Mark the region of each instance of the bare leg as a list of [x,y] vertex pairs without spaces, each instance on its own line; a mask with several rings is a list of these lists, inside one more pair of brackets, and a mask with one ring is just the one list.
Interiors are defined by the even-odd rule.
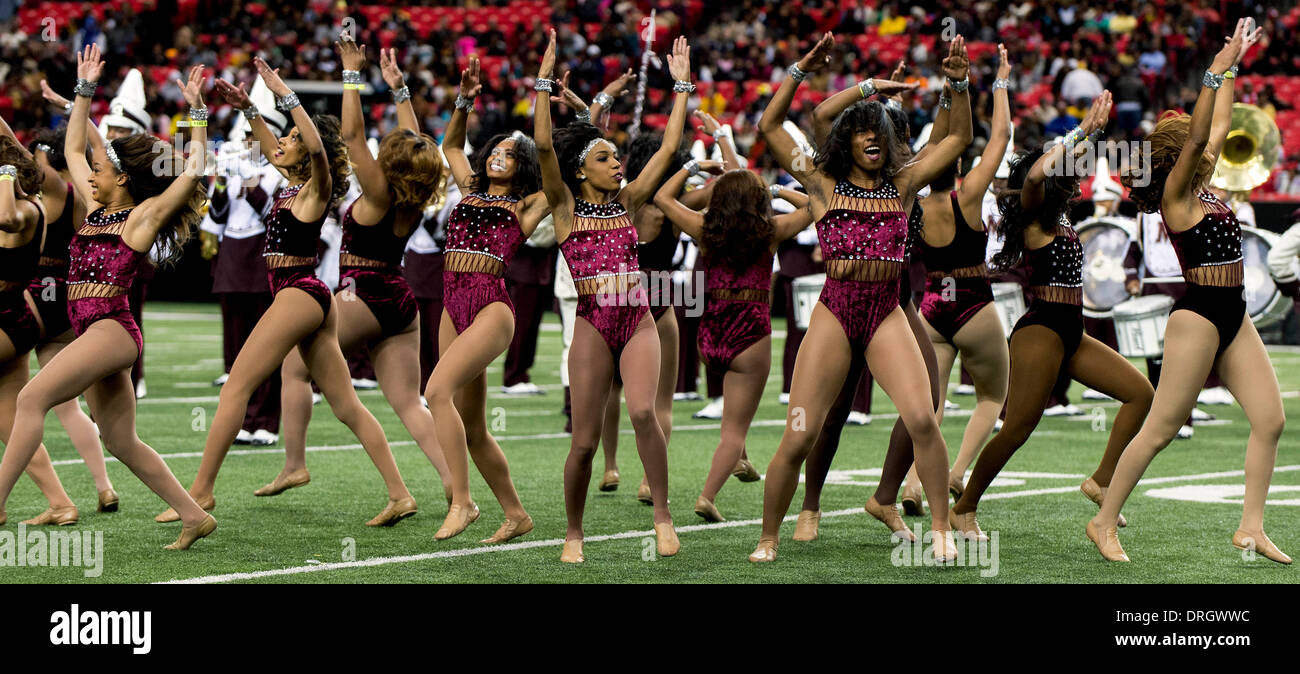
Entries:
[[516,522],[524,520],[527,516],[511,477],[506,457],[498,443],[489,431],[486,415],[487,385],[486,371],[481,371],[477,376],[461,388],[456,398],[456,405],[465,428],[469,455],[508,518]]
[[277,480],[306,467],[306,440],[307,430],[312,414],[313,405],[311,383],[311,374],[298,349],[291,349],[284,358],[281,368],[281,434],[284,441],[285,455],[285,464]]
[[[970,374],[975,388],[976,404],[964,432],[960,449],[950,472],[963,482],[965,473],[979,451],[989,439],[1006,398],[1008,381],[1009,359],[1008,347],[995,305],[991,303],[978,312],[954,335],[954,342],[960,353],[963,366]],[[946,400],[946,389],[952,365],[947,370],[941,369],[940,380],[943,390],[939,400]]]
[[670,441],[672,426],[672,414],[673,398],[677,377],[680,335],[674,311],[670,309],[656,322],[661,354],[656,400],[656,415],[666,443]]
[[724,378],[724,401],[721,435],[701,496],[705,500],[712,502],[730,477],[744,449],[746,436],[762,396],[771,363],[771,336],[765,336],[734,357]]
[[[113,489],[113,485],[107,473],[103,449],[100,442],[99,431],[95,424],[85,413],[75,398],[54,406],[54,412],[67,433],[71,442],[92,475],[97,491],[101,492]],[[43,367],[51,361],[55,355],[71,341],[71,330],[66,341],[48,341],[36,347],[36,354],[39,365]]]
[[1262,533],[1265,504],[1276,460],[1277,445],[1285,424],[1285,416],[1276,376],[1266,350],[1254,326],[1248,318],[1244,318],[1238,335],[1217,361],[1217,370],[1225,385],[1241,405],[1250,424],[1250,434],[1247,446],[1245,465],[1245,494],[1240,530]]
[[1104,344],[1085,334],[1068,366],[1072,377],[1086,386],[1119,400],[1122,404],[1113,421],[1105,451],[1093,478],[1099,487],[1108,488],[1116,465],[1123,451],[1139,431],[1151,408],[1154,392],[1150,384],[1129,361]]
[[611,384],[611,391],[604,409],[604,420],[602,424],[601,438],[600,442],[604,459],[606,471],[617,470],[617,452],[620,427],[622,388],[621,384],[616,381]]
[[628,414],[636,436],[637,448],[654,501],[654,523],[659,524],[671,523],[668,505],[668,484],[667,447],[663,432],[656,414],[656,396],[659,379],[658,369],[661,359],[660,346],[652,317],[647,313],[642,316],[640,324],[621,352],[619,367],[623,380]]
[[[379,384],[386,399],[412,437],[438,473],[446,494],[450,496],[451,490],[447,464],[437,438],[436,430],[431,413],[420,401],[419,341],[419,323],[417,319],[403,332],[386,339],[371,347],[371,355]],[[345,342],[341,336],[340,345]]]
[[564,486],[567,523],[566,541],[581,541],[583,537],[582,521],[591,473],[591,463],[600,438],[605,409],[610,395],[614,369],[612,356],[603,338],[586,319],[578,318],[575,322],[573,340],[570,347],[569,371],[572,415],[571,447],[564,468]]
[[[4,333],[0,332],[0,396],[0,439],[7,447],[16,415],[17,399],[20,391],[28,381],[28,356],[26,352],[15,355],[12,343]],[[41,445],[28,463],[25,471],[46,498],[52,510],[76,507],[61,484],[48,453]]]

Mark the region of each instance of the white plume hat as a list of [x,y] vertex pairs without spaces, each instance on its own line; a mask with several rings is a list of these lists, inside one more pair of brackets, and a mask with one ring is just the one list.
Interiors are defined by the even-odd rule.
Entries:
[[[275,107],[276,101],[274,94],[268,88],[260,75],[258,75],[249,94],[250,101],[257,109],[261,117],[270,127],[277,136],[283,135],[288,124],[287,117]],[[236,119],[235,126],[245,134],[251,133],[251,126],[241,112]],[[235,134],[232,130],[232,139]]]
[[117,127],[130,129],[132,133],[149,133],[150,117],[145,108],[146,104],[143,76],[140,70],[132,68],[127,74],[118,90],[117,96],[110,100],[110,112],[102,118],[98,128],[102,136],[106,135],[109,127]]
[[1096,163],[1096,174],[1091,184],[1092,200],[1099,201],[1120,200],[1123,196],[1122,187],[1110,175],[1108,161],[1105,156],[1099,156]]

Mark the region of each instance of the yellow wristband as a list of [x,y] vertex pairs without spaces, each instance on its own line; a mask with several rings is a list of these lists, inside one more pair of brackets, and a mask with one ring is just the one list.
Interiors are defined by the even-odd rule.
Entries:
[[1232,70],[1227,70],[1223,75],[1224,79],[1235,79],[1236,75]]
[[191,128],[196,127],[207,127],[209,123],[205,120],[198,121],[194,120],[190,120],[189,125]]
[[0,182],[7,181],[13,181],[15,180],[14,176],[13,176],[5,174],[4,175],[0,175]]
[[345,83],[342,87],[346,90],[358,90],[362,89],[362,84]]

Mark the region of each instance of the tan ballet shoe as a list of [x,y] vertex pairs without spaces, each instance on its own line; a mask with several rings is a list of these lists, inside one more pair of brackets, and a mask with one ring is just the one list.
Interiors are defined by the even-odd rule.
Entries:
[[638,489],[637,496],[637,500],[647,505],[654,505],[651,491],[646,478],[643,478]]
[[899,514],[898,508],[895,504],[881,505],[873,495],[864,506],[864,510],[889,528],[892,534],[913,543],[917,541],[914,534],[906,525]]
[[104,513],[117,512],[119,508],[119,495],[111,488],[98,492],[98,505],[97,510]]
[[0,509],[0,526],[7,524],[7,514],[4,509]]
[[680,543],[676,533],[672,522],[658,523],[654,524],[654,530],[656,534],[658,555],[662,557],[670,557],[676,555],[680,550]]
[[748,558],[750,562],[759,563],[770,562],[775,561],[777,556],[778,540],[774,538],[769,538],[761,537],[756,549]]
[[700,496],[697,500],[694,509],[696,514],[708,522],[722,522],[726,521],[715,506],[714,502]]
[[734,469],[732,475],[742,482],[754,482],[761,479],[760,474],[749,460],[741,458]]
[[[620,476],[618,470],[606,470],[598,487],[599,491],[606,492],[616,491],[620,483]],[[648,485],[645,485],[647,493],[648,493]]]
[[903,492],[903,497],[900,499],[903,512],[909,516],[921,516],[925,515],[924,499],[922,491],[905,485]]
[[1123,549],[1117,534],[1117,527],[1110,527],[1103,532],[1090,520],[1086,525],[1085,532],[1088,538],[1094,543],[1105,560],[1119,562],[1129,562],[1130,560]]
[[793,540],[803,542],[809,542],[817,540],[819,536],[819,532],[820,510],[802,510],[797,517],[795,531],[793,536]]
[[43,512],[34,518],[21,522],[22,524],[30,526],[44,526],[48,525],[63,526],[67,526],[75,524],[79,521],[79,512],[75,505],[56,508],[52,507],[47,509]]
[[[1104,489],[1098,485],[1091,476],[1080,485],[1080,491],[1096,505],[1101,508],[1104,498]],[[1126,527],[1127,523],[1125,518],[1122,513],[1118,515],[1117,522],[1118,527]]]
[[280,474],[270,483],[254,491],[254,495],[261,497],[278,495],[290,489],[308,484],[311,478],[308,471],[304,468],[292,472],[288,474]]
[[964,491],[964,475],[958,474],[951,474],[949,481],[949,493],[953,496],[954,502],[959,501]]
[[396,500],[390,498],[387,505],[381,513],[367,522],[367,526],[392,526],[404,519],[416,514],[418,509],[414,498],[409,496],[404,498]]
[[952,510],[949,510],[949,523],[953,530],[959,533],[965,538],[981,542],[988,541],[988,536],[981,530],[974,511],[967,513],[959,514]]
[[585,559],[583,552],[583,539],[565,540],[560,560],[565,563],[576,564],[584,563]]
[[533,530],[534,526],[531,516],[525,515],[522,520],[516,521],[508,517],[494,534],[490,537],[481,541],[483,543],[493,544],[506,542],[514,538],[525,535]]
[[476,504],[472,502],[468,507],[455,504],[451,506],[443,523],[434,536],[435,540],[447,540],[462,533],[467,527],[478,519],[480,513]]
[[164,547],[164,549],[173,550],[185,550],[191,547],[194,542],[211,534],[217,527],[217,521],[211,515],[207,515],[203,521],[194,527],[183,526],[182,530],[177,540],[173,543]]
[[[180,521],[180,517],[173,508],[169,508],[155,517],[155,522],[162,523],[167,523]],[[215,496],[211,495],[204,499],[195,499],[199,506],[206,512],[212,512],[215,508]]]
[[953,563],[957,561],[957,549],[954,540],[954,532],[951,530],[933,530],[932,535],[933,544],[932,544],[934,560],[938,564],[944,565]]
[[1233,546],[1238,549],[1257,553],[1275,562],[1288,565],[1292,563],[1292,559],[1275,546],[1263,531],[1255,532],[1249,532],[1239,528],[1234,534],[1232,540]]

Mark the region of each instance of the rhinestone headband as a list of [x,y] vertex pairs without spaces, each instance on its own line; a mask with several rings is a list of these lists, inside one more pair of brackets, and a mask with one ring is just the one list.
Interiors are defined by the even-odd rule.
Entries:
[[599,143],[606,140],[602,137],[597,137],[588,143],[584,150],[580,153],[578,158],[579,160],[578,164],[580,167],[585,164],[585,160],[593,148]]
[[124,171],[123,170],[121,163],[112,145],[112,141],[110,140],[104,143],[106,153],[111,163],[119,173]]

